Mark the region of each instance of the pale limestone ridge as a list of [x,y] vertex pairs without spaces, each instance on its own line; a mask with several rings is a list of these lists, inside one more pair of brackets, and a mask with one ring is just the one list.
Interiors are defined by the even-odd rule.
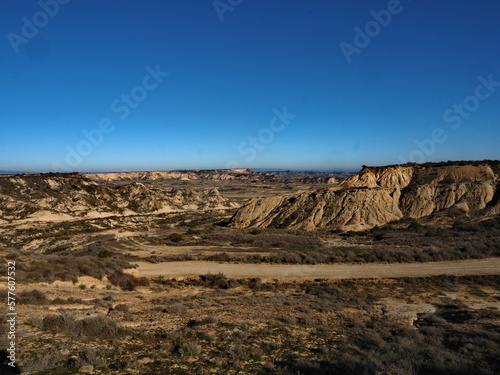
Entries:
[[257,227],[286,227],[311,230],[322,227],[345,230],[360,230],[367,229],[406,217],[421,218],[454,208],[485,217],[500,214],[499,191],[500,161],[485,161],[483,162],[459,162],[398,165],[383,167],[365,167],[360,171],[334,187],[307,191],[267,198],[255,198],[238,210],[231,220],[230,225],[238,228]]
[[0,220],[7,221],[15,220],[52,221],[92,218],[119,215],[145,214],[189,210],[227,209],[235,207],[234,203],[221,196],[217,189],[198,190],[190,189],[162,189],[137,183],[131,183],[119,186],[108,186],[100,185],[81,175],[75,174],[50,174],[48,175],[28,175],[8,176],[0,178]]

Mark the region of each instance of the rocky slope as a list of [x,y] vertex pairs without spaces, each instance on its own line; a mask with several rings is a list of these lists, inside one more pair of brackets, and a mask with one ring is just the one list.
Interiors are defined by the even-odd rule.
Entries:
[[500,214],[500,161],[484,161],[482,162],[457,162],[397,165],[384,167],[365,167],[359,172],[334,187],[312,190],[266,198],[256,198],[238,210],[231,220],[230,225],[238,228],[257,227],[285,227],[306,229],[310,230],[321,227],[345,230],[364,230],[406,217],[421,218],[455,208],[472,215],[484,217]]
[[96,182],[105,183],[125,181],[153,181],[170,180],[193,181],[232,181],[270,183],[295,183],[328,184],[334,184],[350,175],[350,173],[344,172],[300,172],[290,171],[268,172],[256,172],[249,169],[222,169],[218,170],[205,170],[171,171],[121,172],[106,173],[86,174],[88,178]]
[[207,190],[175,189],[164,190],[144,185],[140,183],[132,183],[120,186],[108,186],[100,185],[79,174],[49,174],[45,175],[28,175],[6,176],[0,177],[0,220],[4,221],[21,220],[37,220],[44,221],[99,217],[115,215],[125,215],[168,212],[172,211],[214,209],[224,209],[234,207],[233,203],[222,197],[216,189]]
[[170,180],[192,181],[205,179],[216,180],[233,180],[237,178],[247,178],[255,173],[248,169],[235,169],[233,170],[204,170],[184,171],[155,171],[133,172],[119,172],[105,173],[87,174],[86,176],[90,179],[99,182],[130,181],[136,181],[141,180],[145,181]]

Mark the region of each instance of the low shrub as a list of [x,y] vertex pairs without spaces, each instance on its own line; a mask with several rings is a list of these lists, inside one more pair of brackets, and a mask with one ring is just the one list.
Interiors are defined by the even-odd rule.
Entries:
[[122,290],[129,291],[133,291],[138,286],[148,286],[150,281],[146,278],[136,278],[135,276],[125,273],[121,271],[116,271],[108,276],[108,279],[110,283],[121,288]]
[[114,307],[114,310],[118,311],[125,312],[129,311],[129,306],[126,304],[119,304]]
[[28,291],[23,291],[18,294],[19,300],[20,303],[25,304],[43,305],[48,303],[49,302],[47,298],[44,293],[39,290],[35,289]]
[[41,328],[44,330],[56,333],[61,333],[68,334],[74,337],[84,336],[89,337],[109,337],[115,335],[118,331],[117,323],[111,318],[103,316],[97,316],[85,318],[80,320],[76,320],[71,316],[65,313],[61,314],[55,315],[48,315],[42,318],[41,323]]
[[176,243],[183,241],[184,237],[182,234],[178,233],[172,233],[166,238],[170,241]]
[[192,341],[187,341],[187,342],[180,344],[180,345],[178,349],[179,354],[183,355],[184,356],[196,356],[202,353],[202,347],[198,344]]

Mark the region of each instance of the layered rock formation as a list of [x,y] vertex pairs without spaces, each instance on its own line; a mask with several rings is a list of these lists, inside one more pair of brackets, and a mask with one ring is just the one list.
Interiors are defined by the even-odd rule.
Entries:
[[345,230],[364,230],[406,217],[421,218],[454,208],[471,214],[488,216],[500,214],[500,190],[499,185],[500,161],[484,161],[482,162],[463,162],[431,163],[420,165],[412,164],[382,167],[365,167],[359,172],[332,188],[303,191],[297,193],[265,198],[256,198],[238,210],[231,220],[230,225],[238,228],[257,227],[281,227],[298,228],[310,230],[322,227]]
[[220,195],[217,189],[204,190],[182,189],[171,189],[165,190],[137,183],[132,183],[120,186],[108,186],[100,185],[81,175],[75,174],[53,174],[51,175],[40,175],[6,176],[0,177],[0,220],[8,221],[15,220],[38,220],[42,221],[59,220],[67,220],[77,218],[88,218],[118,215],[125,215],[166,212],[188,210],[225,209],[236,206]]

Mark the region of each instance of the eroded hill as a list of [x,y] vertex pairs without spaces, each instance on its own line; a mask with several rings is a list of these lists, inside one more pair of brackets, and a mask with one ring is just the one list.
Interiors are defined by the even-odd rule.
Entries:
[[351,173],[345,172],[324,172],[304,171],[300,172],[294,171],[256,172],[250,169],[242,168],[238,169],[191,170],[181,171],[154,171],[132,172],[97,173],[85,175],[90,179],[97,182],[104,183],[127,181],[162,181],[171,180],[200,182],[201,181],[234,181],[258,183],[296,183],[319,184],[335,184],[340,181],[351,175]]
[[24,175],[0,177],[0,221],[25,220],[55,221],[62,220],[70,220],[76,218],[91,218],[118,215],[147,214],[187,210],[224,209],[234,207],[233,203],[221,196],[217,189],[198,190],[192,189],[161,189],[135,182],[120,186],[109,186],[101,185],[79,174],[50,174],[46,175]]
[[416,219],[430,216],[451,209],[457,209],[474,216],[487,217],[500,214],[500,161],[484,161],[482,162],[460,162],[398,165],[383,167],[365,167],[359,172],[335,186],[328,188],[304,191],[264,198],[257,198],[240,208],[232,218],[230,225],[238,228],[259,227],[282,227],[306,229],[310,230],[323,227],[345,230],[364,230],[407,217]]

